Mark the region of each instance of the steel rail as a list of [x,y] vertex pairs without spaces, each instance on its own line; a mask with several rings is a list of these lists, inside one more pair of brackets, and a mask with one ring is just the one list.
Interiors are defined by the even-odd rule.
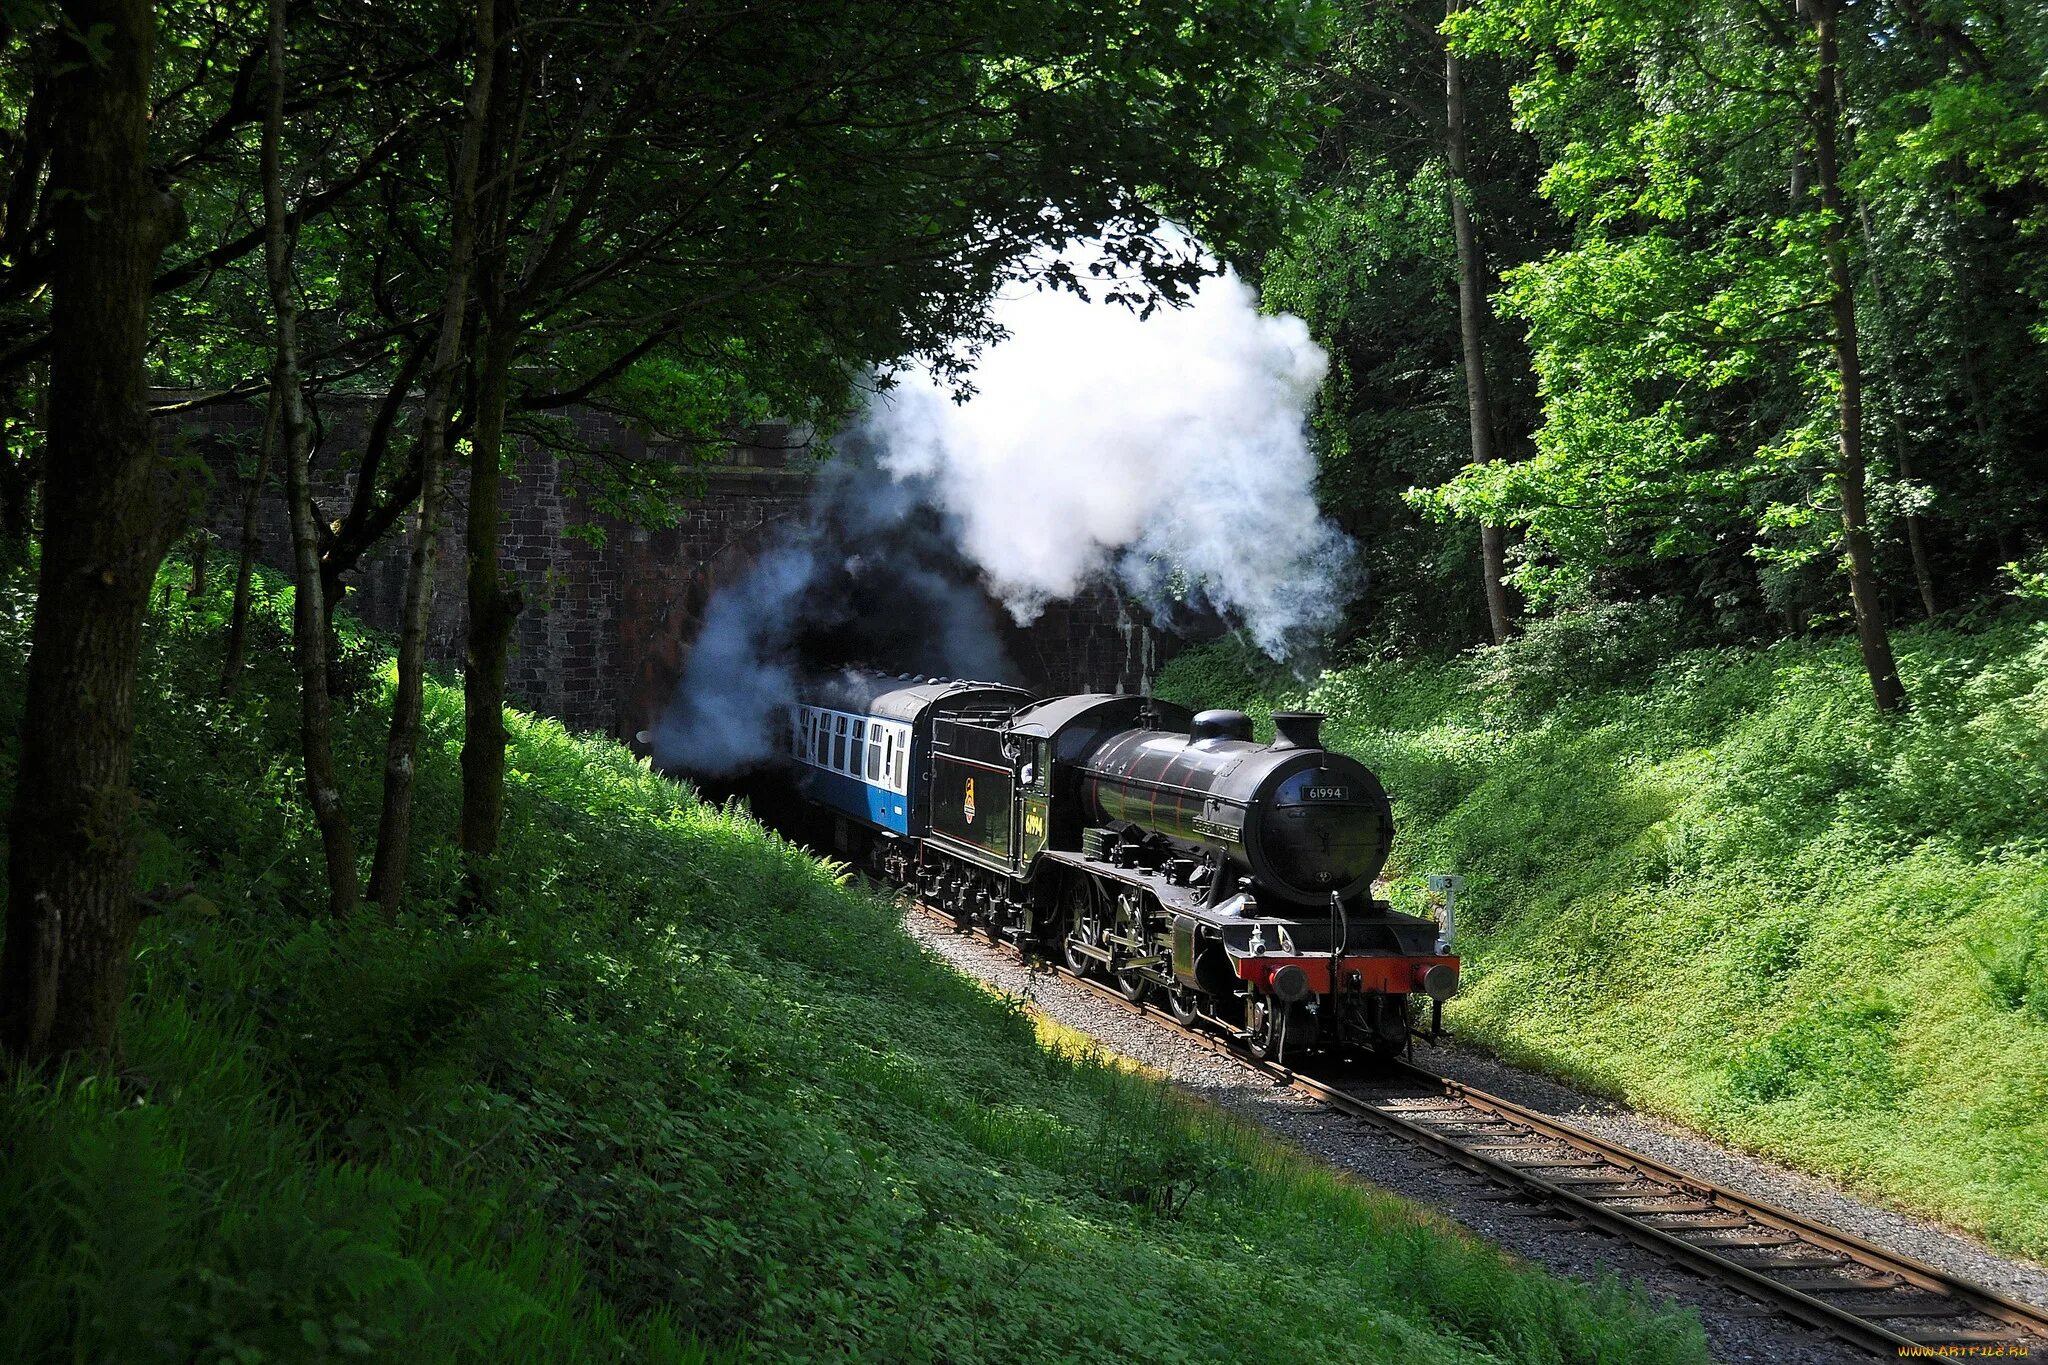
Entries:
[[[1533,1193],[1584,1221],[1723,1283],[1784,1314],[1882,1357],[1949,1354],[1942,1347],[2048,1348],[2048,1313],[1874,1243],[1664,1164],[1632,1149],[1403,1060],[1385,1064],[1386,1074],[1422,1094],[1386,1094],[1379,1101],[1438,1101],[1451,1108],[1400,1110],[1326,1079],[1250,1056],[1234,1039],[1181,1024],[1155,1004],[1131,1001],[1111,985],[1047,960],[1043,966],[1186,1039],[1513,1189]],[[1038,963],[1014,942],[912,897],[910,904],[946,926]],[[1560,1159],[1540,1155],[1553,1148],[1568,1153]],[[1444,1130],[1484,1128],[1476,1135]],[[1752,1264],[1728,1252],[1760,1257]],[[1687,1229],[1712,1240],[1690,1240]]]

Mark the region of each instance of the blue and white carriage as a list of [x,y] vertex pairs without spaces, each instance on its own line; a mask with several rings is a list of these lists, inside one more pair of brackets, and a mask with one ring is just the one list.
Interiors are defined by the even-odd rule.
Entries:
[[[797,766],[799,790],[806,798],[861,823],[903,836],[930,825],[928,802],[933,716],[983,712],[1007,714],[1030,701],[1030,694],[1004,685],[960,681],[862,677],[843,680],[792,706],[790,753]],[[973,834],[975,824],[986,828],[999,800],[1006,808],[1013,795],[1007,767],[990,766],[1003,779],[1000,792],[983,783],[986,796],[960,832]]]

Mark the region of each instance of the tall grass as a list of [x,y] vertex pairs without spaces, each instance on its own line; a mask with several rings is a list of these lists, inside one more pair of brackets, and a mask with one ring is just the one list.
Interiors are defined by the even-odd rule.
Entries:
[[1521,642],[1444,664],[1380,663],[1337,668],[1307,686],[1262,671],[1226,644],[1175,662],[1161,688],[1179,699],[1268,711],[1284,703],[1332,711],[1331,740],[1377,768],[1397,800],[1392,895],[1416,908],[1424,872],[1459,870],[1471,883],[1460,904],[1469,975],[1448,1016],[1457,1032],[1494,1050],[1976,1231],[2008,1249],[2048,1256],[2048,772],[2048,625],[2018,615],[1973,635],[1932,629],[1900,633],[1895,643],[1915,707],[1901,718],[1873,710],[1852,641],[1783,642],[1766,648],[1672,652],[1662,616],[1608,611],[1546,625]]
[[[1279,1359],[1678,1362],[1704,1359],[1696,1322],[1655,1311],[1617,1285],[1571,1286],[1530,1271],[1123,1069],[1038,1042],[1029,1018],[917,949],[885,905],[734,810],[708,806],[610,743],[514,716],[506,828],[489,909],[458,915],[458,866],[440,832],[453,828],[460,695],[430,686],[410,908],[400,920],[322,918],[317,839],[297,794],[284,633],[288,595],[264,588],[255,678],[235,701],[213,699],[222,601],[175,602],[151,623],[137,756],[147,880],[200,888],[144,927],[119,1070],[14,1081],[0,1093],[0,1281],[8,1286],[0,1359],[793,1360]],[[338,722],[351,813],[368,826],[388,668],[377,640],[350,635],[346,665],[370,686]],[[0,593],[0,734],[17,720],[27,600],[12,581]]]

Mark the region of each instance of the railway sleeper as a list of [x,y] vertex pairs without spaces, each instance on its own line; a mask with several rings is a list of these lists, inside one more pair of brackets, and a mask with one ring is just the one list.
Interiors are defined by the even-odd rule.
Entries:
[[1732,1237],[1721,1236],[1720,1230],[1712,1228],[1702,1229],[1682,1227],[1669,1227],[1665,1231],[1681,1235],[1696,1231],[1703,1231],[1707,1239],[1696,1243],[1705,1249],[1714,1250],[1723,1249],[1772,1248],[1806,1244],[1794,1234],[1779,1232],[1763,1231]]
[[1967,1315],[1970,1310],[1952,1300],[1932,1299],[1927,1301],[1906,1303],[1840,1304],[1834,1305],[1866,1319],[1883,1320],[1913,1317],[1959,1317]]
[[1418,1117],[1412,1121],[1434,1130],[1441,1131],[1459,1129],[1491,1135],[1512,1136],[1534,1145],[1535,1134],[1491,1119],[1446,1117],[1442,1118]]
[[1689,1222],[1669,1221],[1693,1216],[1684,1214],[1643,1214],[1638,1211],[1624,1211],[1667,1232],[1689,1232],[1735,1230],[1755,1226],[1752,1220],[1740,1217],[1699,1218]]
[[1635,1216],[1684,1215],[1718,1213],[1719,1206],[1695,1200],[1673,1199],[1660,1194],[1612,1196],[1608,1202],[1618,1203],[1650,1200],[1632,1208],[1619,1208],[1614,1211]]
[[1792,1275],[1773,1277],[1774,1282],[1784,1287],[1815,1295],[1828,1294],[1875,1294],[1906,1287],[1908,1282],[1897,1276],[1881,1272],[1870,1278],[1854,1278],[1838,1275]]
[[1712,1251],[1728,1251],[1724,1259],[1752,1270],[1764,1271],[1783,1270],[1815,1270],[1852,1265],[1850,1258],[1834,1253],[1815,1250],[1815,1254],[1799,1257],[1776,1255],[1771,1248],[1717,1247],[1705,1245],[1700,1249]]

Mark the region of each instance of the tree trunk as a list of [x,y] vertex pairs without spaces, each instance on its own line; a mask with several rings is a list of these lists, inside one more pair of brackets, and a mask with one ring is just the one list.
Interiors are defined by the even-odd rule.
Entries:
[[1819,47],[1819,68],[1815,103],[1815,175],[1825,218],[1823,246],[1828,269],[1839,385],[1839,481],[1852,608],[1864,662],[1877,708],[1888,712],[1904,708],[1908,700],[1894,660],[1876,584],[1865,497],[1865,460],[1862,444],[1862,380],[1853,285],[1846,246],[1844,196],[1840,182],[1837,150],[1841,97],[1836,30],[1839,0],[1817,0],[1810,6]]
[[192,538],[190,573],[186,594],[188,602],[204,596],[207,588],[208,563],[212,538],[210,532],[201,527]]
[[467,538],[467,590],[468,624],[465,683],[465,731],[462,758],[461,848],[467,859],[482,859],[496,851],[502,816],[506,734],[503,722],[508,645],[524,599],[516,586],[507,587],[499,558],[500,504],[500,459],[514,339],[510,318],[494,318],[486,340],[471,449]]
[[[1972,346],[1964,345],[1957,350],[1967,403],[1977,440],[1976,451],[1980,475],[1980,488],[1996,500],[2000,490],[1990,480],[1982,478],[1984,458],[1998,446],[1988,416],[1988,399],[1982,386]],[[1994,561],[1997,565],[2014,564],[2022,557],[2022,544],[2016,523],[2008,522],[2000,527],[1981,529],[1977,536],[1971,538],[1973,544],[1981,547],[1988,536]]]
[[[1787,198],[1787,212],[1790,216],[1799,214],[1808,192],[1808,168],[1803,148],[1795,144],[1792,149]],[[1791,18],[1794,26],[1807,22],[1806,0],[1793,0]]]
[[[1939,608],[1922,519],[1917,513],[1907,513],[1904,518],[1908,550],[1916,584],[1925,615],[1931,621],[1938,617]],[[1916,480],[1910,453],[1901,436],[1895,446],[1895,458],[1901,478],[1910,481]]]
[[300,681],[300,736],[308,796],[322,841],[327,876],[329,913],[338,916],[352,911],[360,895],[354,839],[342,801],[333,760],[324,609],[318,559],[318,530],[310,483],[311,426],[299,370],[292,257],[296,227],[289,219],[281,165],[287,0],[269,0],[269,99],[262,140],[262,174],[266,221],[266,268],[276,327],[272,390],[278,415],[280,454],[285,470],[294,567],[294,658]]
[[[1459,322],[1473,463],[1486,465],[1496,458],[1490,395],[1484,356],[1484,335],[1487,313],[1483,277],[1485,268],[1469,214],[1464,89],[1459,59],[1447,43],[1445,49],[1446,128],[1445,151],[1450,173],[1449,205],[1458,265]],[[1516,591],[1506,582],[1505,537],[1501,527],[1483,523],[1480,528],[1482,570],[1491,636],[1496,643],[1504,642],[1513,633],[1520,607]],[[1456,13],[1463,0],[1449,0],[1449,12]]]
[[148,0],[72,0],[63,10],[49,186],[53,251],[49,411],[42,548],[10,838],[6,940],[0,960],[0,1048],[16,1063],[37,1064],[69,1054],[112,1056],[139,915],[134,893],[136,796],[129,783],[139,644],[150,588],[175,529],[164,470],[156,455],[143,360],[149,295],[156,262],[180,224],[177,204],[154,185],[147,163],[154,25]]
[[10,405],[0,422],[0,552],[17,558],[25,552],[33,533],[32,514],[32,496],[37,475],[36,460],[26,451],[17,456],[13,449],[13,429],[18,425],[25,426]]
[[395,916],[401,901],[408,862],[414,772],[423,705],[426,635],[447,461],[449,411],[461,356],[461,344],[474,263],[476,184],[496,55],[494,0],[476,0],[474,18],[476,37],[475,73],[466,100],[461,143],[451,187],[450,258],[435,358],[428,382],[420,431],[422,482],[401,617],[397,684],[387,741],[383,797],[371,890],[387,916]]
[[[507,654],[523,598],[515,584],[508,586],[500,561],[502,447],[510,378],[524,308],[508,294],[511,216],[532,64],[527,63],[516,81],[503,69],[495,77],[486,156],[492,190],[482,197],[478,286],[483,322],[482,361],[475,399],[466,532],[467,624],[460,844],[468,869],[471,895],[481,894],[481,865],[497,848],[502,819],[506,734],[503,723]],[[495,0],[504,7],[496,19],[503,31],[516,26],[517,16],[509,0]]]
[[278,441],[281,421],[275,386],[266,401],[265,420],[254,473],[243,499],[237,567],[228,636],[218,693],[228,697],[238,686],[245,663],[247,632],[255,561],[260,548],[259,511],[272,460],[272,449]]

